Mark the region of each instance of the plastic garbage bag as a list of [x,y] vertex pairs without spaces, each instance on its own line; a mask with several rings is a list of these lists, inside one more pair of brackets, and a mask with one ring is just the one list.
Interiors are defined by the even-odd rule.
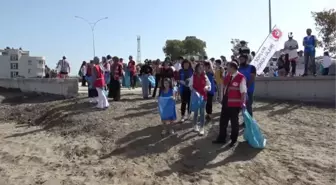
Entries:
[[203,96],[201,96],[198,92],[194,91],[193,90],[191,94],[190,105],[190,111],[193,112],[197,111],[201,106],[202,105],[204,100],[203,101]]
[[137,76],[137,82],[138,80],[140,87],[142,84],[142,80],[140,76]]
[[110,82],[110,74],[108,73],[104,73],[105,84],[109,84]]
[[258,148],[261,149],[265,148],[266,144],[266,140],[260,129],[258,124],[255,119],[252,118],[246,109],[243,109],[243,116],[245,125],[244,134],[243,133],[244,138],[249,144],[251,146],[254,148]]
[[104,88],[103,92],[105,96],[108,96],[108,90],[105,90]]
[[148,80],[153,88],[154,86],[155,88],[155,77],[151,75],[149,77],[148,75]]
[[88,83],[88,88],[91,89],[93,88],[93,80],[91,76],[86,76],[85,78]]
[[161,119],[162,120],[175,120],[177,119],[176,112],[176,105],[175,100],[171,97],[159,97],[158,102],[159,111]]

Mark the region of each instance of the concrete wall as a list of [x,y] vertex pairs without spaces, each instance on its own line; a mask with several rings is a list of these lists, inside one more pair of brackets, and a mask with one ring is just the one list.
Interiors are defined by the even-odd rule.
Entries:
[[284,100],[309,102],[330,103],[334,104],[336,100],[335,96],[335,76],[319,76],[315,77],[311,76],[305,77],[269,77],[258,77],[256,80],[255,97],[258,98],[268,99],[275,100]]
[[78,79],[74,78],[74,79],[62,79],[40,78],[0,78],[0,87],[9,88],[19,89],[23,92],[31,92],[46,93],[51,94],[62,95],[66,97],[72,97],[77,96],[78,92]]

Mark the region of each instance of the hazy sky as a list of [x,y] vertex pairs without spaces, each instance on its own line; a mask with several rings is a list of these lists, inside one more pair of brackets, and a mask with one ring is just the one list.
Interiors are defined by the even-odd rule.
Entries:
[[[221,55],[230,56],[230,38],[238,38],[248,40],[251,50],[257,50],[268,33],[268,0],[236,0],[232,1],[220,0],[97,0],[8,0],[1,1],[0,12],[0,49],[8,46],[16,48],[20,47],[31,52],[31,55],[45,56],[48,65],[54,67],[57,61],[64,55],[68,58],[76,72],[78,67],[82,61],[91,59],[93,55],[91,30],[84,21],[74,18],[75,15],[83,17],[93,22],[103,17],[110,17],[97,24],[95,31],[96,39],[96,56],[101,56],[109,54],[126,58],[130,55],[136,57],[137,51],[136,35],[141,35],[141,46],[142,60],[147,58],[154,59],[159,58],[163,59],[164,55],[162,48],[167,39],[183,39],[187,36],[195,36],[207,42],[207,56],[217,58]],[[272,12],[273,22],[283,31],[285,36],[282,42],[287,39],[287,33],[292,31],[296,40],[301,44],[307,28],[313,28],[313,34],[316,33],[313,20],[310,11],[318,11],[328,8],[336,7],[336,0],[272,0]]]

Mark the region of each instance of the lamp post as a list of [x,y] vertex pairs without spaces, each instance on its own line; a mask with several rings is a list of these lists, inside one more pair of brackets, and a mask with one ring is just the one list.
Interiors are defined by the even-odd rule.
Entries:
[[269,4],[268,2],[269,6],[269,33],[273,32],[272,31],[272,17],[271,4],[271,0],[269,0]]
[[98,20],[94,22],[90,22],[86,19],[82,17],[78,16],[76,16],[74,17],[82,20],[89,24],[90,28],[91,28],[92,36],[93,52],[93,57],[95,57],[95,40],[94,29],[97,23],[103,20],[108,19],[108,17],[105,17]]

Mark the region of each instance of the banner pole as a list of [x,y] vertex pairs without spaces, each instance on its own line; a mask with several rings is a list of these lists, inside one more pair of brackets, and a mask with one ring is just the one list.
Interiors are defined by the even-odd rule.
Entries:
[[[257,54],[261,48],[262,47],[269,36],[269,35],[273,33],[270,32],[264,40],[260,46],[256,53]],[[277,25],[273,26],[274,27],[270,30],[273,30],[276,26]],[[251,63],[253,61],[252,59]]]

